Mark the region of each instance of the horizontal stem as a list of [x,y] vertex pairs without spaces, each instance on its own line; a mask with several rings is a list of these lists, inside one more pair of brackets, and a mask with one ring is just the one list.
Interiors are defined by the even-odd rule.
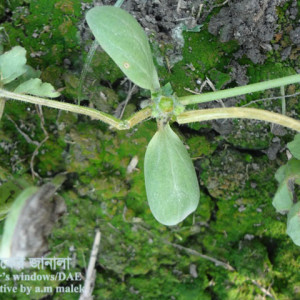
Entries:
[[10,92],[2,89],[0,89],[0,107],[1,109],[1,105],[5,100],[1,98],[12,99],[30,103],[49,107],[76,113],[86,115],[94,119],[100,120],[109,125],[119,130],[123,130],[128,129],[148,118],[151,117],[151,108],[147,107],[139,111],[126,120],[121,120],[110,115],[92,108],[85,107],[78,105],[71,104],[44,98]]
[[219,108],[207,109],[199,110],[187,111],[177,116],[177,122],[180,124],[204,121],[216,119],[239,118],[252,119],[270,122],[281,125],[294,130],[300,132],[300,120],[296,120],[281,114],[276,113],[260,109],[250,108],[228,107],[230,108]]
[[297,75],[293,75],[285,77],[267,81],[251,84],[244,86],[237,87],[229,89],[195,95],[184,96],[179,98],[180,103],[184,105],[194,104],[212,101],[215,100],[227,98],[255,92],[260,91],[267,89],[278,87],[300,82],[300,74],[295,74]]
[[89,116],[94,119],[100,120],[118,129],[120,128],[120,123],[124,122],[108,114],[99,111],[95,109],[67,103],[62,102],[44,98],[22,94],[15,93],[0,89],[0,97],[8,99],[12,99],[21,101],[29,103],[36,104],[53,108],[85,115]]
[[150,107],[147,107],[143,109],[134,114],[124,121],[125,124],[128,124],[128,127],[131,128],[144,120],[150,118],[152,114],[152,111]]

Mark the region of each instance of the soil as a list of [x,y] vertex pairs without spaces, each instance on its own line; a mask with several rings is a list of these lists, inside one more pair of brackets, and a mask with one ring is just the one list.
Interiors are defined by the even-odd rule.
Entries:
[[[130,12],[141,24],[148,34],[154,33],[156,40],[160,43],[171,43],[175,46],[168,54],[170,57],[175,56],[179,59],[183,41],[178,35],[179,28],[184,24],[187,29],[191,29],[198,25],[202,24],[212,10],[221,7],[220,12],[211,18],[208,28],[209,32],[220,37],[220,41],[225,42],[233,39],[237,40],[240,46],[240,50],[235,54],[236,58],[240,58],[245,54],[255,63],[263,63],[266,58],[266,52],[270,51],[277,46],[270,43],[274,36],[276,30],[278,17],[277,18],[276,7],[284,5],[288,0],[236,0],[226,1],[218,5],[210,2],[199,0],[193,1],[189,0],[183,1],[165,0],[167,1],[153,0],[150,6],[149,1],[127,0],[121,7]],[[286,13],[291,20],[295,20],[298,13],[297,2],[294,0]],[[293,43],[300,44],[300,26],[290,32],[290,36]],[[115,1],[109,0],[99,1],[99,4],[110,5],[114,5]],[[284,57],[288,56],[283,52]]]
[[263,53],[272,49],[270,42],[273,38],[275,32],[277,19],[276,6],[284,4],[287,0],[278,0],[274,1],[264,0],[247,0],[239,1],[235,0],[233,1],[229,1],[228,6],[221,9],[219,13],[210,20],[209,27],[209,32],[215,35],[219,34],[222,42],[228,41],[235,38],[239,43],[241,47],[236,56],[241,58],[244,53],[255,63],[262,63],[266,57]]

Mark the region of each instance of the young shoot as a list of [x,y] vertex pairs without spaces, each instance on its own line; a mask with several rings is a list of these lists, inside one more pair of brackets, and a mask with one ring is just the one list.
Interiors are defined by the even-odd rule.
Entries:
[[[287,85],[300,82],[300,74],[289,76],[282,78],[204,94],[178,97],[174,94],[169,84],[163,87],[160,86],[159,77],[153,62],[152,55],[146,34],[134,17],[120,8],[111,6],[98,6],[87,12],[86,19],[88,24],[97,41],[130,80],[136,85],[151,92],[151,105],[136,113],[126,120],[120,120],[110,115],[94,109],[38,97],[32,95],[56,97],[55,93],[40,94],[41,83],[28,83],[16,89],[0,89],[0,99],[13,99],[28,102],[86,115],[102,121],[119,130],[128,129],[150,117],[156,118],[158,126],[158,131],[149,143],[145,157],[145,185],[150,208],[155,218],[161,223],[167,225],[175,225],[182,221],[190,214],[196,210],[200,195],[198,182],[192,162],[183,143],[170,127],[169,122],[176,121],[180,124],[207,120],[231,118],[244,118],[260,120],[279,124],[300,132],[300,121],[289,117],[285,115],[259,109],[234,107],[184,111],[186,105],[207,102]],[[9,78],[17,78],[24,70],[24,59],[16,67],[17,73]],[[2,76],[2,86],[7,83],[7,78],[3,76],[6,72],[0,57],[0,69]]]

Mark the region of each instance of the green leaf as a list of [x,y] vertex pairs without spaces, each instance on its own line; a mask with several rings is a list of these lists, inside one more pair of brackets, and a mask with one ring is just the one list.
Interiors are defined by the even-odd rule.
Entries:
[[14,91],[19,85],[28,80],[34,78],[39,78],[41,74],[41,71],[37,70],[35,70],[30,66],[25,64],[26,72],[13,81],[5,85],[5,89],[9,91]]
[[100,7],[96,7],[88,11],[86,18],[88,24],[97,41],[101,46],[111,57],[129,79],[134,83],[142,88],[154,91],[160,87],[156,70],[154,66],[151,52],[147,37],[141,26],[139,24],[132,16],[125,11],[119,8],[111,6],[102,6]]
[[8,181],[4,183],[0,186],[0,220],[4,219],[16,197],[18,195],[22,192],[22,188],[23,189],[25,184],[28,186],[27,182],[21,182],[23,181],[13,179]]
[[287,233],[291,238],[296,245],[300,246],[300,202],[296,203],[296,205],[295,203],[289,212],[287,222]]
[[300,134],[297,134],[292,142],[288,143],[287,146],[290,151],[294,157],[298,159],[299,161],[300,159]]
[[6,84],[12,81],[26,72],[26,66],[25,68],[26,60],[26,50],[19,46],[15,46],[17,47],[13,47],[10,51],[5,52],[4,54],[0,55],[0,81],[4,84]]
[[288,166],[287,165],[287,164],[282,166],[276,171],[275,175],[275,179],[280,183],[285,179]]
[[174,93],[171,85],[169,81],[168,83],[161,88],[162,94],[162,95],[167,96],[172,96],[173,94]]
[[46,238],[49,234],[53,225],[59,216],[65,212],[65,205],[63,199],[55,195],[56,191],[63,182],[66,177],[58,175],[53,179],[53,183],[47,183],[39,188],[35,187],[29,187],[21,192],[11,206],[7,217],[5,221],[0,250],[0,257],[8,258],[37,257],[41,256],[47,249],[47,243]]
[[279,182],[279,186],[273,199],[272,203],[276,210],[277,211],[287,211],[292,207],[293,203],[293,195],[294,183],[300,184],[300,161],[296,159],[290,159],[286,165],[280,167],[277,171],[275,175],[276,180]]
[[0,252],[0,257],[5,258],[10,258],[11,256],[11,246],[16,227],[20,216],[25,205],[28,199],[32,196],[37,192],[38,188],[34,187],[28,187],[19,195],[12,205],[10,209],[9,213],[5,222],[3,235],[2,238]]
[[185,147],[179,138],[172,130],[168,124],[163,128],[159,129],[149,143],[145,156],[144,168],[145,174],[145,182],[148,201],[151,210],[155,218],[161,223],[168,226],[175,225],[184,220],[190,214],[196,210],[200,196],[200,192],[197,178],[192,161]]
[[293,194],[290,188],[288,183],[284,181],[279,186],[273,198],[272,204],[275,208],[277,212],[287,211],[292,207],[293,203]]
[[19,93],[23,93],[46,97],[57,97],[61,94],[57,93],[54,88],[51,84],[47,83],[42,83],[41,79],[36,78],[35,79],[31,79],[21,84],[16,88],[14,92]]
[[285,179],[283,180],[287,180],[287,179],[291,180],[297,184],[300,184],[300,160],[298,160],[293,158],[291,159],[290,159],[286,165],[287,166],[285,172]]

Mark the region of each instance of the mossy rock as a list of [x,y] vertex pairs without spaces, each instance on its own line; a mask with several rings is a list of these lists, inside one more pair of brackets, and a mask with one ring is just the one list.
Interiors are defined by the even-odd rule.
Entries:
[[232,128],[231,132],[227,135],[221,137],[236,148],[242,149],[257,150],[261,150],[269,148],[271,144],[272,140],[274,136],[270,131],[270,124],[263,122],[254,120],[236,119],[232,121]]
[[197,135],[192,137],[187,140],[187,144],[189,148],[188,151],[192,159],[196,159],[203,156],[210,156],[215,150],[217,146],[216,142],[209,141],[205,136],[201,136]]
[[50,176],[64,171],[66,166],[65,167],[64,153],[66,149],[66,144],[63,138],[59,138],[55,139],[51,138],[46,141],[42,146],[39,151],[38,160],[36,164],[38,172],[42,176]]
[[101,144],[101,139],[103,136],[103,132],[95,126],[87,125],[75,128],[70,129],[69,138],[72,142],[70,150],[68,154],[67,163],[67,172],[74,172],[80,174],[85,172],[89,172],[91,176],[99,174],[101,171],[102,157],[105,151]]
[[200,177],[211,195],[215,198],[230,199],[244,187],[247,179],[247,162],[245,158],[245,155],[240,153],[235,150],[230,149],[226,149],[219,153],[218,156],[215,155],[208,160],[204,158],[200,164]]

